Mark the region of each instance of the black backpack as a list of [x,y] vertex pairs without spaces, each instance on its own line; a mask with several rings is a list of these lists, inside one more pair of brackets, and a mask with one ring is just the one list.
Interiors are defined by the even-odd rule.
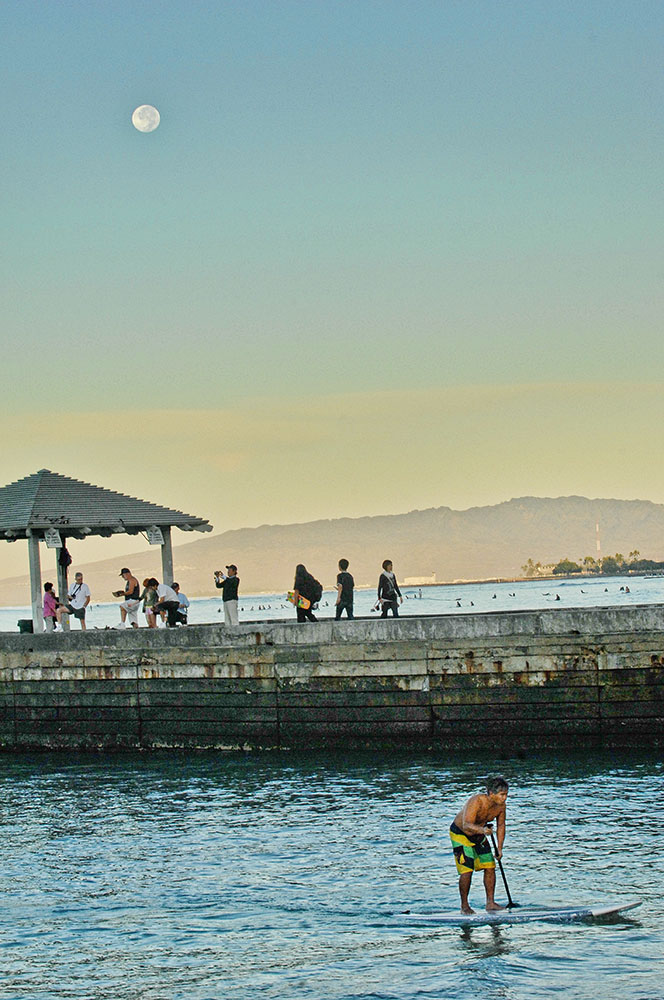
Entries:
[[322,597],[323,591],[323,587],[321,583],[317,580],[313,579],[311,587],[311,599],[312,603],[318,603]]

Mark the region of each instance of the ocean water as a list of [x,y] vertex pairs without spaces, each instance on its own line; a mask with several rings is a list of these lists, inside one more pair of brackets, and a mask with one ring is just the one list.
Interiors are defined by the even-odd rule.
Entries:
[[[664,601],[664,577],[612,577],[608,578],[521,581],[516,583],[451,584],[425,587],[402,587],[404,601],[400,608],[400,615],[462,614],[493,611],[660,603]],[[239,610],[240,622],[257,622],[295,619],[295,609],[286,601],[286,592],[267,595],[240,595]],[[189,617],[191,625],[224,621],[220,597],[192,599]],[[87,614],[88,628],[103,628],[119,624],[118,602],[98,603],[93,600]],[[18,619],[32,617],[28,607],[0,608],[0,631],[16,631]],[[378,617],[372,609],[376,599],[375,590],[355,590],[355,617]],[[336,591],[325,591],[317,614],[319,618],[333,618]],[[78,629],[78,623],[72,619],[72,628]],[[144,616],[140,613],[139,622],[144,624]]]
[[[661,959],[664,939],[659,813],[664,791],[664,764],[656,755],[579,753],[496,760],[469,750],[463,755],[364,754],[300,756],[288,753],[100,756],[4,754],[0,759],[0,996],[17,1000],[406,1000],[537,1000],[554,996],[584,1000],[613,995],[624,1000],[660,1000],[664,995]],[[640,897],[642,908],[605,921],[473,928],[407,927],[402,910],[457,907],[456,875],[446,832],[452,817],[482,776],[498,768],[511,780],[504,865],[512,897],[520,904],[582,904]],[[479,908],[484,894],[476,876],[470,899]]]

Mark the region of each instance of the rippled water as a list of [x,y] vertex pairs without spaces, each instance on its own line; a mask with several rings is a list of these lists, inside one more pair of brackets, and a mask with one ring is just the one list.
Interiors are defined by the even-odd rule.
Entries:
[[[457,906],[456,877],[446,831],[459,805],[496,762],[484,757],[387,755],[310,756],[248,754],[0,757],[0,888],[0,996],[15,998],[198,1000],[210,998],[330,998],[490,998],[516,1000],[552,996],[595,998],[611,993],[629,1000],[663,997],[661,957],[664,940],[659,806],[664,795],[664,767],[658,755],[582,755],[499,761],[511,782],[505,864],[512,895],[518,903],[585,903],[640,896],[645,904],[631,919],[564,925],[540,924],[462,929],[402,926],[399,910]],[[472,901],[482,904],[480,883],[473,887]]]

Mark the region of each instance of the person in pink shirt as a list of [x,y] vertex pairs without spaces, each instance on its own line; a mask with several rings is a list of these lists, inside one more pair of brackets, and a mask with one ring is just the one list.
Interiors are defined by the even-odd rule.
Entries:
[[53,590],[53,584],[47,581],[44,586],[43,613],[46,631],[51,632],[55,630],[56,620],[59,624],[61,618],[60,606]]

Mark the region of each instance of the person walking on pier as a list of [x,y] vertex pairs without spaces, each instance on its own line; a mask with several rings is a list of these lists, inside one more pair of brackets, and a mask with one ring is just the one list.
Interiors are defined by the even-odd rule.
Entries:
[[473,872],[482,870],[486,897],[486,909],[490,911],[505,909],[494,900],[496,878],[495,863],[488,837],[492,835],[494,819],[496,823],[497,849],[496,858],[501,858],[506,829],[506,802],[509,789],[508,782],[501,776],[487,778],[486,792],[471,796],[457,815],[450,827],[450,836],[459,878],[459,889],[462,913],[471,914],[475,912],[470,906],[468,899]]
[[403,598],[399,589],[393,569],[393,565],[391,560],[387,559],[382,563],[382,572],[379,578],[377,594],[378,598],[377,605],[381,606],[381,618],[386,618],[390,609],[394,617],[398,617],[398,603],[403,603]]
[[[295,606],[297,614],[297,622],[302,623],[308,620],[314,622],[318,621],[312,610],[312,605],[316,603],[320,598],[320,587],[316,579],[308,572],[303,564],[297,564],[293,588],[293,595],[292,602]],[[310,602],[308,607],[304,608],[299,606],[299,598],[301,597]]]
[[340,571],[337,577],[337,590],[336,611],[335,616],[336,620],[340,619],[344,609],[348,618],[353,619],[354,580],[351,574],[347,572],[349,564],[348,559],[340,559],[338,565]]

